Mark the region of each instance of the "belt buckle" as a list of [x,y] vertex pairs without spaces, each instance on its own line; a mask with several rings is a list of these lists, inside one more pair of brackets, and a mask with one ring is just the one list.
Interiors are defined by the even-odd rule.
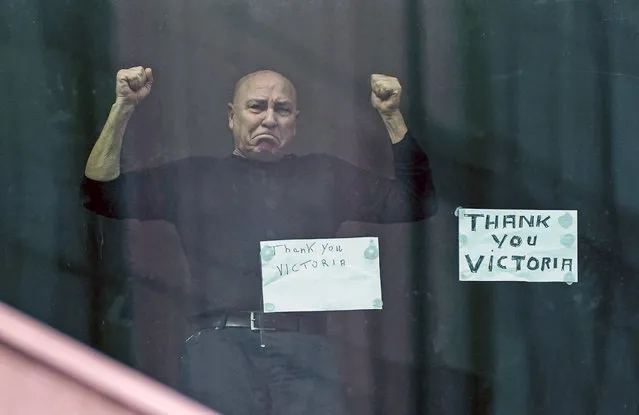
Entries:
[[256,327],[255,322],[255,316],[256,312],[250,312],[250,330],[253,331],[271,331],[276,330],[273,328],[268,328]]

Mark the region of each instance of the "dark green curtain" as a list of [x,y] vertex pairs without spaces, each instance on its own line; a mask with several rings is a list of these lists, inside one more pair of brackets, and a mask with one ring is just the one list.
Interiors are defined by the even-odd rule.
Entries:
[[[425,224],[389,226],[345,224],[341,236],[378,233],[390,259],[384,266],[385,312],[332,316],[331,336],[343,367],[350,406],[356,414],[636,414],[639,408],[638,306],[639,193],[636,189],[639,121],[639,2],[628,0],[455,0],[257,2],[248,0],[127,0],[6,0],[0,3],[0,245],[0,299],[73,337],[168,384],[175,384],[175,359],[184,335],[176,302],[188,273],[175,234],[167,224],[122,223],[97,218],[80,208],[78,188],[87,154],[102,126],[112,101],[115,70],[139,64],[153,66],[158,80],[151,97],[131,123],[124,156],[126,170],[194,154],[226,154],[231,148],[224,120],[226,102],[236,78],[258,67],[274,67],[290,75],[299,86],[304,113],[296,152],[327,151],[362,166],[388,172],[390,152],[380,124],[367,106],[368,75],[374,71],[399,75],[405,90],[404,111],[431,157],[440,199],[440,213]],[[456,207],[579,209],[579,275],[578,284],[459,283],[457,273],[457,233],[454,211]]]
[[[579,237],[580,282],[574,285],[544,284],[447,284],[440,303],[453,302],[455,307],[440,306],[455,323],[442,354],[448,363],[480,373],[491,389],[491,414],[557,414],[570,413],[629,414],[638,411],[637,345],[637,260],[636,255],[639,201],[633,179],[639,172],[634,162],[638,153],[636,144],[639,60],[637,56],[639,13],[637,2],[573,1],[459,1],[455,4],[455,56],[458,62],[456,102],[447,109],[459,115],[454,122],[436,125],[441,196],[452,209],[457,206],[504,208],[579,209]],[[429,278],[445,278],[454,273],[454,252],[450,252],[449,266],[434,267],[444,274],[430,273]],[[455,239],[446,234],[447,245],[452,247]],[[449,227],[454,230],[455,217],[448,217]]]
[[79,185],[87,153],[103,122],[104,115],[111,103],[113,70],[111,58],[111,8],[108,1],[5,1],[0,4],[0,33],[2,93],[0,112],[2,131],[0,146],[2,222],[2,277],[0,281],[0,299],[73,337],[125,362],[130,362],[129,333],[119,313],[111,313],[115,318],[108,318],[108,310],[125,302],[126,291],[118,245],[104,243],[105,238],[119,238],[117,229],[86,212],[79,204]]

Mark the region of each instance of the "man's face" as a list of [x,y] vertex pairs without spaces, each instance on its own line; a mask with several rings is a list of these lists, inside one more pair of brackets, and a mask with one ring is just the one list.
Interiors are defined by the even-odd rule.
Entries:
[[229,127],[233,132],[235,143],[234,154],[242,157],[266,161],[273,161],[279,159],[282,155],[281,151],[293,138],[296,132],[296,121],[298,113],[296,103],[296,93],[292,84],[285,78],[277,73],[264,71],[256,73],[248,77],[239,87],[235,95],[233,104],[229,104]]

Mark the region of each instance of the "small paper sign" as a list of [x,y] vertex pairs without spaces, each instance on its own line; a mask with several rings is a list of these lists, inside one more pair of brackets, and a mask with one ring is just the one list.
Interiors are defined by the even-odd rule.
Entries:
[[457,213],[459,225],[459,281],[515,281],[538,282],[564,282],[570,284],[578,281],[577,259],[578,249],[578,241],[577,210],[518,210],[472,209],[458,208]]
[[354,238],[308,239],[268,241],[260,242],[261,254],[264,313],[289,312],[382,309],[378,237],[359,237]]

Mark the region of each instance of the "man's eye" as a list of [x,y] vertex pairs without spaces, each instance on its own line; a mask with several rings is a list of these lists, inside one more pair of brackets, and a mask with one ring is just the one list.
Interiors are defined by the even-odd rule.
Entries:
[[281,108],[277,110],[279,111],[278,112],[286,114],[289,114],[291,112],[289,108]]
[[258,102],[248,103],[248,108],[251,110],[259,111],[264,110],[265,106],[263,103]]

